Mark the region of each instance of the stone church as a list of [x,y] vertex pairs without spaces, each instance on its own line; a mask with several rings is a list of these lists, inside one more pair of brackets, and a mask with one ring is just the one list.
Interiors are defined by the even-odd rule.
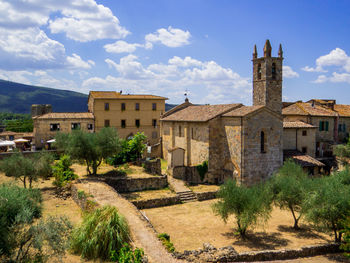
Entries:
[[[272,56],[272,49],[268,39],[263,49],[264,53],[262,57],[258,57],[256,46],[254,46],[253,59],[253,106],[245,106],[239,103],[233,104],[207,105],[193,105],[187,100],[182,104],[165,113],[161,119],[162,152],[164,158],[168,160],[169,171],[174,172],[176,167],[194,167],[206,160],[208,161],[208,172],[204,181],[211,183],[221,183],[227,178],[235,178],[238,182],[249,185],[267,178],[283,164],[283,157],[282,139],[283,131],[282,102],[282,72],[283,52],[280,44],[277,58]],[[185,174],[187,170],[182,170]]]

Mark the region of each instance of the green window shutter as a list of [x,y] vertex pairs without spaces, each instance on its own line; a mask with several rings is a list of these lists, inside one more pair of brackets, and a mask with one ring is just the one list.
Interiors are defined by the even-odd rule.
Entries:
[[325,123],[325,130],[328,131],[329,124],[327,120]]
[[323,122],[321,120],[319,123],[319,131],[322,131],[323,130],[323,126],[322,128],[323,125]]

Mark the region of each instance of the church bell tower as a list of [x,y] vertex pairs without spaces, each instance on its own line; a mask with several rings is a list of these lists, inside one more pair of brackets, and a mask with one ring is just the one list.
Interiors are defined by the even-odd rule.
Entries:
[[263,105],[280,114],[282,110],[282,71],[283,53],[281,44],[280,44],[278,53],[278,57],[272,57],[271,54],[272,49],[269,40],[266,41],[264,48],[264,56],[259,58],[258,57],[256,45],[254,46],[253,57],[253,105],[255,106],[259,105]]

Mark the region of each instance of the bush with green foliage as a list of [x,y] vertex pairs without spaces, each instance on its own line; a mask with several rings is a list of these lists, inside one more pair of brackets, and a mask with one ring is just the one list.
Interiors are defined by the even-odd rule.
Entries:
[[109,127],[101,129],[98,133],[91,133],[84,131],[80,130],[76,130],[69,134],[59,133],[56,136],[56,140],[55,147],[60,150],[64,151],[65,154],[67,154],[74,160],[85,162],[87,166],[87,173],[90,175],[97,175],[97,169],[103,161],[112,156],[118,153],[120,149],[120,145],[117,133],[115,129]]
[[264,224],[270,216],[272,208],[272,196],[268,188],[263,186],[261,183],[250,187],[244,186],[239,186],[235,180],[228,180],[221,186],[217,196],[220,200],[213,205],[214,212],[221,217],[224,221],[226,223],[229,216],[233,214],[235,216],[237,224],[237,230],[241,237],[245,237],[248,227],[252,228],[258,224]]
[[[334,148],[334,155],[341,158],[350,158],[350,137],[348,141],[346,144],[342,144],[338,145]],[[347,164],[346,162],[345,164]]]
[[111,260],[119,263],[142,263],[143,261],[144,252],[143,249],[136,248],[133,251],[129,244],[125,243],[118,253],[114,251],[112,251],[112,253]]
[[33,130],[33,121],[30,114],[7,113],[0,113],[0,124],[5,125],[7,131],[20,132],[32,132]]
[[340,247],[343,251],[344,250],[346,256],[350,258],[350,218],[347,218],[345,222],[344,223],[344,228],[341,232],[343,235],[343,241]]
[[323,177],[313,181],[313,189],[303,203],[303,208],[305,212],[305,218],[317,227],[324,231],[333,232],[335,242],[341,242],[342,236],[341,230],[345,227],[344,223],[346,218],[350,217],[350,185],[343,184],[350,179],[344,177],[350,177],[349,169],[346,174],[343,172],[337,173],[339,172],[334,173],[328,177]]
[[208,161],[206,160],[207,161],[203,161],[203,163],[196,166],[198,172],[202,181],[204,180],[204,177],[205,175],[208,171]]
[[173,244],[170,240],[170,236],[166,233],[160,233],[159,235],[158,233],[158,238],[166,248],[168,252],[173,253],[171,252],[175,252],[175,248]]
[[141,133],[139,132],[134,135],[132,139],[126,140],[121,140],[121,149],[119,153],[108,159],[108,163],[112,165],[118,165],[126,163],[131,161],[135,161],[141,158],[143,153],[147,147],[145,143],[146,143],[147,138],[142,131],[142,133]]
[[37,181],[39,177],[46,178],[52,175],[52,169],[51,164],[53,160],[52,156],[47,153],[43,152],[30,157],[26,157],[21,153],[16,153],[11,155],[11,156],[4,159],[0,162],[0,171],[4,172],[6,176],[21,180],[25,189],[27,186],[27,179],[28,179],[30,189],[32,186],[32,182]]
[[302,167],[297,164],[292,160],[287,160],[279,170],[278,173],[273,176],[269,183],[271,190],[273,194],[273,200],[276,205],[281,209],[289,210],[292,214],[294,221],[294,229],[299,229],[298,223],[302,215],[302,204],[308,195],[308,187],[310,179],[308,179],[308,175],[303,171]]
[[110,259],[114,252],[112,251],[120,251],[125,243],[130,243],[130,234],[128,225],[126,220],[123,216],[119,214],[117,208],[110,206],[105,206],[95,210],[91,213],[89,213],[84,216],[82,224],[75,229],[74,230],[71,237],[71,248],[74,253],[80,254],[83,258],[90,259],[103,259],[105,260]]
[[[3,262],[44,262],[53,257],[60,257],[64,254],[71,227],[69,221],[65,218],[54,218],[50,217],[45,220],[40,220],[33,224],[34,219],[41,217],[41,192],[37,189],[27,189],[12,185],[3,184],[0,188],[0,260]],[[51,249],[43,249],[43,247]]]
[[72,161],[68,155],[62,155],[60,159],[52,166],[53,172],[54,178],[55,176],[55,182],[54,180],[53,184],[59,187],[63,187],[64,186],[68,183],[77,178],[77,174],[76,176],[73,171],[70,167],[72,165]]

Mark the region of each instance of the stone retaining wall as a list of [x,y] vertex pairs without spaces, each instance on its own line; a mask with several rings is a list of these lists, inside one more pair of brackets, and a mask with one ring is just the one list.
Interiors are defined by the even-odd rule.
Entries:
[[173,168],[172,168],[170,172],[174,178],[182,180],[191,184],[198,184],[203,183],[203,182],[205,179],[202,181],[199,174],[196,166],[178,166]]
[[112,178],[110,177],[104,178],[105,183],[106,183],[114,188],[117,192],[121,193],[138,191],[149,190],[162,189],[168,186],[167,175],[162,175],[164,176],[157,176],[145,178]]
[[162,175],[161,166],[161,161],[160,159],[156,159],[156,160],[145,161],[144,164],[144,168],[146,172],[155,175]]
[[144,200],[130,201],[139,209],[144,209],[160,207],[165,206],[169,206],[182,203],[179,196],[174,196],[172,197],[158,198],[154,199]]
[[215,199],[216,197],[216,195],[218,191],[211,191],[209,192],[193,192],[195,193],[198,200],[198,201],[202,201],[206,200]]
[[72,184],[70,188],[72,198],[75,202],[81,209],[86,211],[90,211],[98,207],[98,204],[93,200],[91,196],[87,196],[89,195],[83,191],[78,189],[76,185]]
[[218,249],[209,244],[203,244],[203,249],[190,251],[185,251],[182,253],[176,252],[172,254],[178,259],[182,259],[186,260],[190,262],[247,262],[262,261],[285,260],[298,258],[303,257],[308,257],[340,252],[339,244],[334,243],[319,245],[301,247],[300,249],[269,250],[259,251],[246,252],[242,253],[237,253],[234,248],[230,246]]

